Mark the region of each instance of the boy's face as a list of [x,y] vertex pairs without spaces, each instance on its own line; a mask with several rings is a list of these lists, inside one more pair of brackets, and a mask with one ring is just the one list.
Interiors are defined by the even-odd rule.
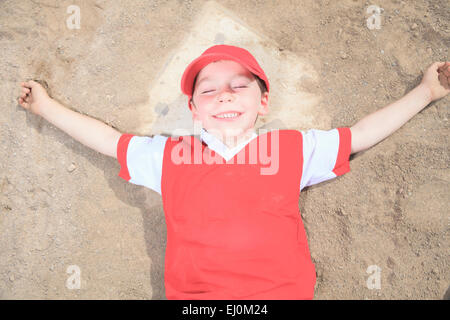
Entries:
[[[268,113],[268,93],[266,92],[262,95],[255,76],[247,69],[237,62],[230,60],[221,60],[209,64],[198,73],[192,98],[194,100],[189,105],[193,115],[193,120],[201,121],[203,127],[209,132],[214,132],[222,135],[222,137],[238,136],[249,131],[253,130],[257,115],[264,115]],[[228,118],[218,118],[217,115],[225,113],[233,113],[238,112],[238,117]]]

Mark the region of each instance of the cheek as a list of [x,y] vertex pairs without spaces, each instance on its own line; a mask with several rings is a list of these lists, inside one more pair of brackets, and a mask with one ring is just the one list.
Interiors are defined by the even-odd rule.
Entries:
[[204,118],[208,117],[211,112],[211,108],[208,104],[204,102],[198,101],[197,108],[197,113],[200,118]]
[[198,108],[202,108],[204,109],[206,105],[210,103],[208,97],[203,95],[201,96],[197,96],[195,99],[195,104],[197,107]]
[[261,96],[258,92],[249,92],[242,96],[242,98],[250,105],[256,105],[260,102]]
[[210,96],[201,96],[203,97],[199,97],[194,101],[196,101],[196,105],[199,112],[203,112],[203,113],[211,111],[214,107],[214,101],[213,103],[214,98]]

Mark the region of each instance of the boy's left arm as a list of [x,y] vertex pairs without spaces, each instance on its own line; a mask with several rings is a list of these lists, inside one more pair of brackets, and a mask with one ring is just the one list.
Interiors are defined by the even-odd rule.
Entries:
[[373,113],[363,118],[351,127],[351,152],[352,154],[369,148],[381,141],[393,133],[431,102],[439,99],[450,93],[450,62],[435,62],[427,69],[420,84],[400,99]]

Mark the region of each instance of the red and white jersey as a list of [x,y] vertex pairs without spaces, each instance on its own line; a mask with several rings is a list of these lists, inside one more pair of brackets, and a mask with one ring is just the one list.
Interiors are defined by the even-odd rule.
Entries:
[[[349,157],[350,128],[336,128],[328,131],[315,129],[300,131],[303,138],[303,151],[302,175],[299,187],[301,191],[305,187],[317,184],[324,181],[329,180],[350,171],[348,160],[341,157]],[[146,136],[139,136],[123,133],[117,147],[117,158],[121,168],[118,175],[130,183],[147,187],[161,194],[161,182],[164,148],[168,137],[162,135]],[[201,138],[209,147],[227,160],[234,156],[252,140],[257,137],[256,133],[249,139],[234,148],[230,149],[214,136],[202,128],[201,133]],[[344,151],[342,147],[348,147]]]
[[[165,283],[167,299],[312,299],[316,278],[314,265],[311,260],[306,236],[298,206],[298,202],[301,189],[336,177],[350,171],[349,162],[351,147],[351,128],[343,127],[327,131],[314,129],[306,131],[292,130],[275,130],[259,135],[255,135],[231,150],[203,128],[200,140],[193,136],[185,136],[174,139],[159,135],[144,137],[124,134],[120,137],[117,148],[118,161],[121,166],[119,176],[132,183],[148,187],[162,195],[167,227],[167,242],[165,266]],[[266,150],[275,150],[278,155],[277,171],[270,174],[261,174],[263,169],[268,169],[268,164],[258,157],[256,162],[248,163],[253,150],[261,151],[261,141],[267,143]],[[174,161],[174,155],[181,155],[190,160],[189,164]],[[200,150],[201,163],[195,163],[196,150]],[[219,165],[209,160],[223,158]],[[234,160],[245,159],[245,163]]]

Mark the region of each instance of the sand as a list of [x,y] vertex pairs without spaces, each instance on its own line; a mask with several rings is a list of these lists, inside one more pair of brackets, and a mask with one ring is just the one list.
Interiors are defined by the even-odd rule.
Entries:
[[[47,81],[53,97],[69,108],[107,123],[122,132],[144,135],[166,133],[178,127],[189,127],[191,120],[179,83],[185,63],[215,43],[244,44],[260,60],[271,82],[270,114],[257,121],[257,127],[276,127],[306,130],[312,128],[325,130],[352,125],[366,115],[400,98],[419,83],[423,72],[432,62],[448,60],[450,21],[449,1],[377,1],[381,11],[380,29],[368,28],[368,1],[220,1],[220,5],[202,1],[24,1],[2,0],[0,4],[0,106],[0,299],[166,299],[164,287],[164,257],[166,241],[166,228],[160,195],[152,190],[130,184],[118,177],[120,167],[116,160],[85,147],[45,120],[22,109],[17,103],[20,81],[33,78]],[[351,156],[351,171],[341,177],[303,189],[298,202],[308,236],[312,258],[317,270],[316,299],[449,299],[449,248],[449,100],[448,96],[429,105],[393,134],[370,149]],[[81,13],[80,29],[68,29],[69,5],[78,5]],[[372,281],[367,270],[379,270],[379,287]],[[223,23],[212,28],[203,25],[223,19]],[[205,21],[204,10],[216,10]]]

